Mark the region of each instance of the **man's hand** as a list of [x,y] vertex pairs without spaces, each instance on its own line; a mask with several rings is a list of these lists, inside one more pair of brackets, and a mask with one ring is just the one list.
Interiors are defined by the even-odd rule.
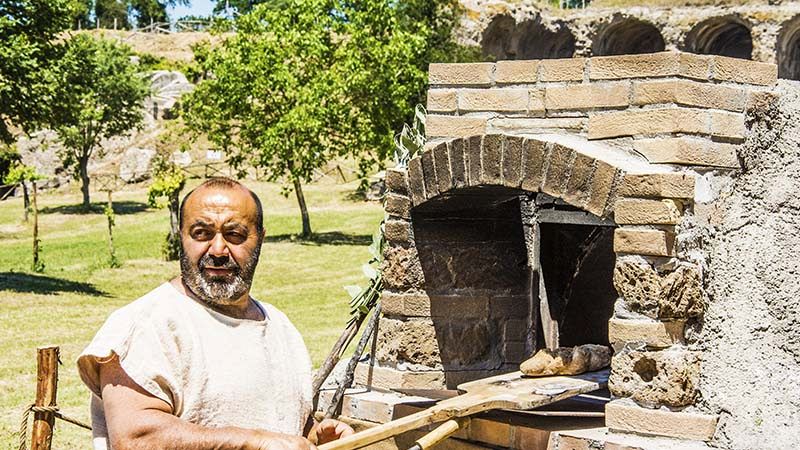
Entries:
[[328,443],[353,434],[354,430],[348,425],[342,422],[332,419],[324,419],[323,421],[315,425],[309,434],[309,440],[317,445]]
[[258,450],[317,450],[316,446],[307,439],[302,437],[274,433],[264,432],[264,440],[257,445]]

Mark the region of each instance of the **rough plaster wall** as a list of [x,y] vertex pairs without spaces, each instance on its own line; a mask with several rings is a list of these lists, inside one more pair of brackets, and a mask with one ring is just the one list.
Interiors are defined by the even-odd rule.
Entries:
[[740,152],[745,169],[744,173],[734,178],[730,191],[721,198],[722,220],[711,243],[707,288],[710,300],[704,323],[695,340],[705,351],[701,387],[702,397],[701,408],[721,416],[715,440],[722,447],[740,449],[800,448],[800,304],[800,83],[781,81],[778,88],[781,97],[776,106],[756,113],[750,136]]

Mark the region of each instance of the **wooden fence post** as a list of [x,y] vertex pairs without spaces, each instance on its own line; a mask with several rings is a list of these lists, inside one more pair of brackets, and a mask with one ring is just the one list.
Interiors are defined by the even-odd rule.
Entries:
[[[55,346],[37,348],[37,384],[35,406],[56,406],[59,352],[59,347]],[[55,412],[35,412],[33,425],[31,450],[50,450],[55,420]]]

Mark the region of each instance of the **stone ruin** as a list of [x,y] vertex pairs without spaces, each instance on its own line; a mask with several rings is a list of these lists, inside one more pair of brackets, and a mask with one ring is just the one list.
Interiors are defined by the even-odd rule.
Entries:
[[[500,412],[480,415],[442,446],[457,448],[568,449],[607,448],[788,448],[797,443],[800,354],[797,283],[787,277],[798,269],[800,202],[797,122],[800,106],[796,82],[778,81],[776,65],[728,57],[671,52],[635,55],[506,61],[466,64],[431,64],[429,74],[427,147],[404,168],[387,170],[385,284],[374,361],[359,363],[355,379],[360,386],[345,397],[343,415],[363,426],[412,413],[462,382],[512,371],[537,349],[554,345],[605,344],[615,349],[607,392],[561,404],[574,414]],[[407,448],[423,431],[400,435],[391,446]]]

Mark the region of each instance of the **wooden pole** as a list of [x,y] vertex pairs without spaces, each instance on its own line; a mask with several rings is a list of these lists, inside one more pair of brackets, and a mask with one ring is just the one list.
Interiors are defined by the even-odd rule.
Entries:
[[32,269],[36,272],[41,271],[42,266],[41,266],[39,258],[39,248],[38,223],[37,189],[36,182],[35,179],[32,183],[32,196],[33,218],[33,264]]
[[111,266],[115,268],[118,264],[116,258],[113,239],[113,228],[114,224],[113,213],[112,190],[111,192],[110,188],[107,192],[107,216],[108,234],[109,256],[109,261]]
[[[56,406],[58,370],[59,348],[55,346],[37,348],[37,384],[35,406]],[[32,435],[32,450],[50,450],[55,420],[55,412],[35,412]]]

